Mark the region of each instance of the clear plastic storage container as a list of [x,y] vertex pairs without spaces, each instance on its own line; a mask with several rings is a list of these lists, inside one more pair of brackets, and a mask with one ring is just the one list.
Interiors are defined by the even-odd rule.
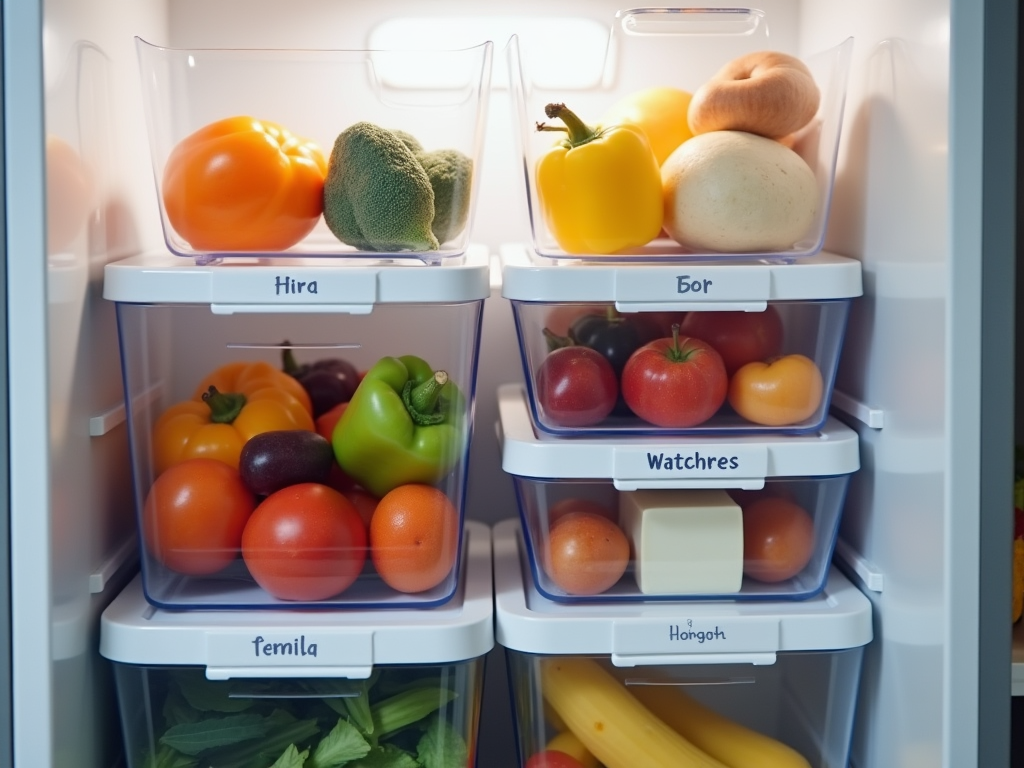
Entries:
[[[283,254],[289,256],[354,256],[384,252],[396,257],[437,261],[464,253],[468,247],[477,191],[490,84],[493,43],[461,50],[233,50],[165,48],[137,39],[143,98],[155,180],[166,244],[173,253],[203,261],[224,256]],[[328,162],[343,131],[336,165]],[[390,192],[374,194],[380,184]]]
[[823,595],[801,603],[726,605],[706,603],[681,603],[652,606],[563,606],[546,600],[534,587],[517,521],[504,521],[494,528],[496,612],[496,641],[506,649],[520,767],[544,750],[555,749],[614,768],[673,768],[712,756],[725,765],[782,765],[845,768],[848,764],[864,646],[873,639],[870,601],[835,569]]
[[[820,429],[827,418],[852,299],[862,294],[861,265],[855,260],[824,253],[785,264],[696,262],[680,266],[572,262],[559,265],[533,257],[520,245],[502,248],[502,295],[512,302],[531,414],[539,431],[560,436],[811,434]],[[660,344],[660,352],[641,349]],[[675,326],[680,340],[672,341]]]
[[[489,292],[487,257],[474,249],[469,256],[439,266],[286,260],[201,266],[167,255],[132,258],[106,267],[104,296],[116,302],[128,430],[141,542],[143,583],[148,600],[165,608],[241,608],[439,605],[450,598],[456,588],[483,301]],[[368,531],[369,513],[386,509]]]
[[[680,200],[719,197],[700,217],[664,218],[665,227],[659,233],[658,189],[653,190],[649,205],[639,161],[627,163],[632,184],[620,174],[617,178],[593,176],[588,184],[576,186],[571,178],[560,189],[577,191],[573,206],[561,194],[553,176],[539,183],[538,161],[554,146],[560,135],[538,130],[538,123],[565,128],[545,112],[548,104],[564,104],[586,125],[608,128],[631,120],[640,125],[653,147],[655,182],[686,177],[686,172],[669,174],[672,149],[693,139],[687,121],[692,96],[723,67],[748,54],[778,49],[768,31],[772,20],[761,10],[736,8],[638,8],[619,11],[612,20],[604,63],[591,73],[586,88],[550,88],[546,62],[530,61],[529,50],[514,36],[506,51],[513,90],[515,127],[523,160],[533,248],[539,256],[555,259],[626,258],[637,261],[699,258],[793,258],[815,254],[823,245],[831,199],[853,42],[851,37],[829,49],[800,57],[818,94],[817,110],[807,122],[781,137],[769,131],[752,140],[749,131],[762,132],[760,119],[741,130],[752,147],[701,148],[707,158],[707,176],[678,193]],[[601,189],[623,195],[623,205],[600,205]],[[749,180],[763,172],[774,178],[771,184],[759,188]],[[787,176],[802,179],[798,189],[784,192]],[[710,141],[716,143],[725,129],[716,129]],[[731,165],[742,170],[733,176],[727,168]],[[589,190],[595,194],[595,201],[584,199]],[[607,137],[594,143],[618,143]],[[775,205],[785,196],[788,206]],[[746,203],[731,207],[730,199]],[[779,103],[777,95],[764,100]],[[664,188],[678,189],[674,181]]]
[[494,646],[490,532],[484,525],[467,524],[466,568],[456,599],[434,611],[346,612],[344,617],[322,612],[197,613],[154,610],[146,601],[137,577],[105,611],[101,621],[100,651],[114,666],[128,768],[162,765],[300,765],[300,755],[319,765],[343,765],[364,757],[378,764],[474,765],[485,655]]
[[825,586],[836,542],[850,475],[859,469],[858,438],[853,430],[832,418],[817,435],[773,438],[694,438],[660,442],[650,438],[566,440],[537,435],[531,427],[521,386],[505,385],[498,391],[503,470],[513,476],[531,574],[539,593],[552,601],[566,603],[701,600],[805,600],[818,595]]

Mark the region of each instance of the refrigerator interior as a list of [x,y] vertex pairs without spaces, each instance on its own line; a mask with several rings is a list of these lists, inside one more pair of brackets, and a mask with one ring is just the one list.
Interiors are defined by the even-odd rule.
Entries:
[[[992,72],[1003,66],[1005,84],[1015,80],[1016,4],[917,0],[842,3],[837,0],[772,0],[757,5],[768,15],[773,47],[802,56],[855,38],[826,249],[862,261],[866,294],[854,303],[838,377],[839,413],[860,435],[862,468],[853,478],[840,532],[847,564],[875,606],[875,640],[866,648],[852,755],[855,768],[1000,765],[1009,753],[1009,635],[1004,622],[1009,592],[1009,479],[1012,473],[1011,381],[1012,246],[1015,102],[999,93]],[[101,295],[104,263],[164,247],[149,157],[133,37],[175,47],[365,48],[380,25],[394,19],[449,19],[432,45],[450,44],[461,30],[488,30],[496,44],[483,167],[472,238],[492,251],[530,237],[503,57],[509,32],[536,33],[564,18],[609,24],[621,4],[604,0],[525,0],[513,3],[297,0],[286,7],[261,0],[48,0],[40,4],[10,0],[3,5],[9,399],[13,758],[15,766],[117,766],[121,741],[109,665],[96,652],[99,614],[135,571],[135,531],[114,309]],[[467,517],[491,524],[517,515],[512,479],[502,474],[495,430],[498,385],[523,380],[510,306],[500,295],[500,273],[495,269],[483,321]],[[45,137],[58,137],[78,150],[92,171],[81,187],[87,225],[60,236],[61,217],[75,215],[65,201],[47,199]],[[479,765],[510,768],[514,753],[503,661],[498,650],[488,662]],[[615,92],[627,93],[649,83],[615,82]]]

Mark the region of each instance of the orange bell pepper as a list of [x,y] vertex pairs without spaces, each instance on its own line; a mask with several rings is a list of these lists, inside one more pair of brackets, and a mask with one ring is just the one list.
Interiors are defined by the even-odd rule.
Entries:
[[179,462],[193,458],[213,458],[238,469],[242,448],[251,437],[268,431],[300,429],[314,431],[315,427],[311,414],[304,405],[284,389],[268,386],[251,390],[244,394],[222,392],[215,386],[210,386],[201,401],[191,400],[180,402],[163,412],[153,427],[153,460],[157,475]]
[[315,227],[322,213],[323,184],[327,166],[322,150],[313,142],[294,136],[282,126],[246,116],[236,116],[216,121],[189,135],[174,147],[164,168],[161,193],[167,217],[174,230],[196,250],[221,251],[280,251],[295,245]]
[[235,392],[246,394],[262,388],[271,387],[282,389],[290,394],[303,405],[311,416],[313,411],[311,398],[299,382],[292,376],[264,361],[238,361],[222,365],[206,376],[199,384],[193,394],[192,400],[201,401],[212,385],[222,392]]

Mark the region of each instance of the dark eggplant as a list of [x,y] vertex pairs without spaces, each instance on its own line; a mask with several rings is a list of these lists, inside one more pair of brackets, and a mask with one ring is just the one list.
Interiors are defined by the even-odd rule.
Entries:
[[310,396],[313,409],[313,417],[316,418],[340,403],[349,401],[359,383],[358,371],[353,364],[341,358],[327,358],[304,364],[297,364],[292,349],[286,346],[282,354],[282,369],[298,381]]
[[291,485],[310,482],[327,484],[334,456],[330,442],[316,432],[304,430],[281,430],[261,433],[249,439],[243,447],[240,458],[239,469],[242,480],[253,493],[264,496]]

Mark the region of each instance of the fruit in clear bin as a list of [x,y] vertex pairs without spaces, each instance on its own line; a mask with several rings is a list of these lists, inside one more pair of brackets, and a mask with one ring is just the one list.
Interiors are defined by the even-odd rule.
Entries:
[[615,406],[619,391],[618,381],[613,368],[604,356],[588,347],[572,345],[555,349],[546,356],[537,370],[535,385],[537,400],[541,411],[540,420],[562,427],[584,427],[599,423],[610,414]]
[[366,529],[358,513],[350,501],[332,488],[317,483],[306,483],[286,487],[270,495],[260,503],[245,526],[241,543],[243,559],[250,573],[259,586],[278,599],[293,601],[319,601],[338,595],[352,585],[361,572],[367,556]]
[[350,400],[359,382],[359,374],[354,365],[343,358],[323,358],[310,363],[299,364],[296,360],[292,349],[285,341],[286,348],[282,351],[282,370],[301,384],[309,396],[315,420],[339,404]]
[[729,382],[728,401],[737,414],[753,423],[770,426],[783,426],[797,424],[808,419],[817,412],[822,402],[824,386],[821,372],[813,360],[801,354],[791,354],[763,362],[750,362],[736,371]]
[[582,768],[598,768],[599,764],[597,760],[571,731],[565,730],[553,737],[546,745],[546,750],[552,750],[567,754],[576,760]]
[[546,574],[558,588],[570,595],[595,595],[605,592],[617,583],[626,570],[630,555],[629,542],[620,528],[606,517],[588,512],[575,511],[563,516],[547,533],[546,540],[542,533],[541,550],[541,564]]
[[689,313],[680,325],[680,334],[705,340],[721,355],[727,374],[731,376],[734,372],[747,363],[767,360],[781,354],[784,328],[778,310],[769,304],[763,312],[723,311],[694,311]]
[[175,572],[195,576],[211,575],[224,569],[238,557],[244,529],[256,505],[256,497],[245,485],[236,469],[220,461],[207,458],[195,458],[178,463],[159,476],[149,490],[144,505],[141,523],[143,540],[149,553],[160,562]]
[[604,517],[616,524],[618,523],[618,506],[613,506],[589,499],[577,497],[567,497],[551,504],[547,511],[548,529],[553,526],[566,515],[572,512],[586,512]]
[[693,136],[688,123],[688,110],[693,96],[689,92],[670,86],[654,86],[630,94],[614,104],[602,117],[601,125],[628,123],[640,127],[647,137],[659,165],[681,144]]
[[243,481],[256,495],[267,496],[287,486],[309,482],[327,484],[334,458],[330,442],[315,432],[304,430],[279,430],[266,432],[254,436],[245,443],[240,454],[239,469]]
[[560,750],[546,749],[531,756],[525,764],[525,768],[590,768],[574,757]]
[[631,356],[622,372],[622,393],[626,404],[640,418],[659,427],[672,428],[685,428],[699,425],[713,416],[725,401],[728,379],[721,356],[705,341],[680,335],[678,326],[673,326],[673,337],[653,341],[638,350]]
[[244,115],[220,120],[203,127],[180,141],[171,152],[163,170],[161,192],[164,209],[172,228],[197,251],[282,251],[296,244],[312,231],[320,219],[323,203],[322,195],[326,164],[321,149],[312,142],[293,135],[280,125]]
[[568,336],[576,344],[590,348],[604,356],[609,362],[617,377],[621,375],[622,370],[631,355],[641,346],[651,340],[649,336],[651,329],[638,322],[635,315],[622,315],[613,308],[608,308],[603,315],[585,315],[576,319],[570,326]]
[[742,508],[744,551],[743,570],[745,575],[758,581],[772,583],[784,581],[797,575],[806,567],[813,554],[815,542],[815,530],[812,518],[800,505],[782,498],[764,497]]
[[372,561],[381,579],[391,588],[404,593],[416,593],[429,590],[441,584],[450,574],[455,564],[459,546],[461,521],[457,508],[444,492],[431,486],[420,484],[407,484],[394,489],[379,500],[370,521],[369,534]]

